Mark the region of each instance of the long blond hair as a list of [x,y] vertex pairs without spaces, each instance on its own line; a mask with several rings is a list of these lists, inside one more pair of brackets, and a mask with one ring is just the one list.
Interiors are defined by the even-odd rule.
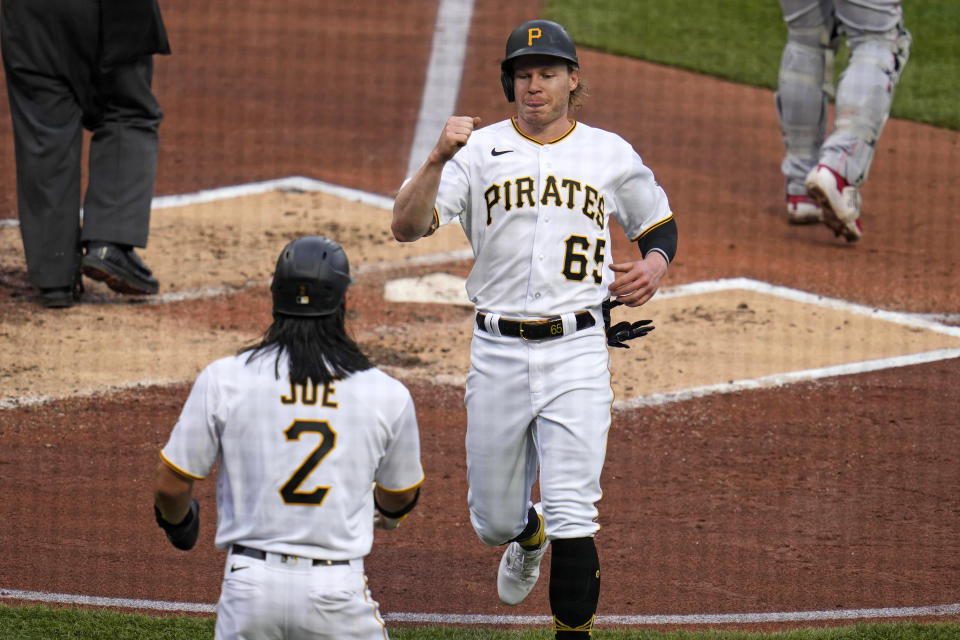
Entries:
[[589,85],[578,67],[568,63],[568,68],[571,72],[575,69],[580,72],[578,82],[578,86],[570,93],[568,101],[568,108],[570,112],[575,112],[579,110],[583,107],[585,101],[589,96]]

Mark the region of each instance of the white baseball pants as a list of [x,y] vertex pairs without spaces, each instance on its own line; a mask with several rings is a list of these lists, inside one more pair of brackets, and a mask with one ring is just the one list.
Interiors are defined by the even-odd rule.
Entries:
[[559,338],[530,343],[514,337],[494,336],[477,328],[471,346],[471,367],[467,378],[465,400],[468,417],[466,438],[468,497],[472,525],[483,543],[493,546],[504,544],[524,530],[539,465],[539,487],[547,536],[552,539],[590,537],[598,530],[596,502],[601,499],[600,478],[603,467],[613,399],[610,383],[609,358],[602,325]]
[[231,553],[227,557],[221,594],[217,607],[216,640],[290,640],[303,639],[386,640],[388,636],[376,602],[371,596],[363,569],[363,560],[354,560],[347,565],[315,566],[307,559],[268,553],[265,561]]

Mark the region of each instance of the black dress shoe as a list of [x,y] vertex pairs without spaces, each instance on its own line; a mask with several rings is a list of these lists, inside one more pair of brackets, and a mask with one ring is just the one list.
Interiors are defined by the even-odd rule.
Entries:
[[81,261],[83,274],[93,279],[105,282],[111,289],[120,293],[138,295],[149,295],[158,293],[158,283],[151,271],[142,261],[132,248],[122,248],[116,244],[101,242],[90,242]]
[[71,287],[57,287],[55,288],[47,288],[41,289],[41,301],[45,308],[67,308],[72,306],[75,301],[73,291]]
[[80,300],[81,295],[84,289],[78,272],[73,286],[46,288],[41,288],[41,302],[47,308],[69,308],[76,302]]

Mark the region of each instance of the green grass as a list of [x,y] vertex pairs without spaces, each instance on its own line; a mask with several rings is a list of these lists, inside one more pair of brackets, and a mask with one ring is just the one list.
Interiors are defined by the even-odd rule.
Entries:
[[155,617],[92,609],[52,608],[45,606],[8,606],[0,604],[0,640],[160,640],[195,640],[213,638],[214,618]]
[[[775,89],[780,57],[786,34],[778,1],[770,0],[545,0],[544,16],[564,24],[580,46],[648,60],[755,86]],[[896,93],[892,116],[960,130],[960,37],[956,34],[960,21],[960,3],[955,0],[925,0],[904,3],[904,20],[914,39],[911,56]],[[838,59],[837,72],[841,69],[847,57],[843,49]]]
[[[162,617],[75,608],[53,608],[46,606],[9,606],[0,604],[0,640],[201,640],[213,639],[214,619],[209,617]],[[765,634],[728,631],[680,632],[662,632],[639,630],[595,630],[594,640],[954,640],[960,636],[957,625],[898,623],[861,625],[820,629],[809,629]],[[490,630],[478,628],[409,627],[389,626],[390,637],[394,640],[550,640],[552,636],[548,629],[518,630]]]

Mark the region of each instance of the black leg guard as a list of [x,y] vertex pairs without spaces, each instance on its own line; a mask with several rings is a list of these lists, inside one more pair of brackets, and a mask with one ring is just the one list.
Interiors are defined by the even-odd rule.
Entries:
[[554,620],[555,638],[559,640],[590,637],[599,597],[600,577],[599,560],[594,539],[590,538],[558,539],[553,541],[549,590],[549,598]]

